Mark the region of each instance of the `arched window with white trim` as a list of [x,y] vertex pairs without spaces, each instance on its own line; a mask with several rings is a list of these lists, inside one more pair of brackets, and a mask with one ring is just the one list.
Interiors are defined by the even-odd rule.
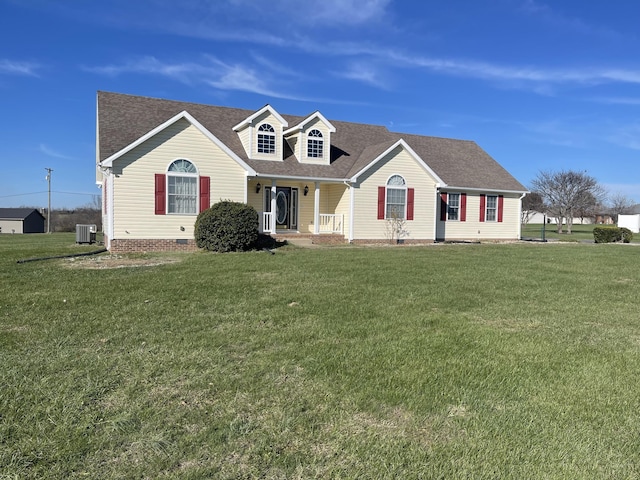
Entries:
[[398,174],[394,174],[388,178],[387,183],[378,187],[378,193],[377,216],[378,220],[392,219],[407,220],[414,220],[415,189],[407,187],[404,177]]
[[198,172],[194,164],[188,160],[184,159],[179,159],[172,162],[169,166],[167,172],[167,213],[172,214],[198,214]]
[[406,215],[406,210],[407,190],[406,183],[403,177],[399,175],[393,175],[388,179],[386,186],[386,218],[405,219]]
[[264,154],[275,154],[275,130],[273,126],[267,123],[265,123],[260,125],[258,129],[257,144],[257,152]]
[[307,143],[307,157],[312,158],[323,158],[323,152],[324,142],[322,132],[316,129],[312,129],[308,134]]

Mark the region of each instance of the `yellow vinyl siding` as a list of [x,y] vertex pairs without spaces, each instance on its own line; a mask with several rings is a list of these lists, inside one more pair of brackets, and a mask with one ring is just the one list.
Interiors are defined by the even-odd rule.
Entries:
[[[301,163],[314,164],[319,164],[328,165],[330,161],[330,132],[328,127],[318,118],[314,118],[313,120],[306,124],[302,130],[296,135],[296,140],[292,143],[297,146],[297,152],[294,148],[294,151],[298,159]],[[307,136],[310,131],[315,129],[319,130],[323,136],[323,158],[309,157],[307,155]]]
[[[247,194],[247,204],[251,206],[260,214],[263,210],[263,202],[264,192],[265,188],[270,188],[270,181],[267,185],[264,179],[252,179],[248,181]],[[259,182],[261,185],[260,193],[256,193],[256,186]]]
[[404,238],[408,240],[428,240],[435,239],[434,225],[436,185],[434,180],[420,164],[405,150],[401,147],[397,147],[368,171],[360,177],[360,181],[356,186],[355,194],[354,231],[354,239],[386,239],[388,236],[386,220],[377,220],[378,200],[378,186],[385,186],[389,178],[395,174],[401,175],[405,180],[407,188],[414,188],[414,220],[406,220],[405,227],[407,234]]
[[342,221],[343,235],[348,239],[349,214],[350,190],[345,184],[332,184],[327,187],[329,187],[329,210],[325,212],[321,211],[323,213],[342,215]]
[[121,157],[114,161],[114,226],[113,239],[140,239],[151,238],[158,239],[193,238],[193,228],[197,215],[155,215],[155,174],[165,174],[170,163],[176,159],[183,158],[190,161],[197,167],[199,175],[210,177],[210,200],[212,204],[222,200],[245,201],[246,171],[186,120],[180,120]]
[[243,130],[238,131],[238,135],[247,156],[250,158],[251,145],[250,138],[251,134],[251,130],[248,126],[241,129]]
[[[282,153],[283,131],[282,125],[274,115],[273,115],[267,111],[253,121],[253,123],[249,130],[251,131],[252,138],[251,145],[252,143],[251,150],[252,150],[250,158],[265,160],[277,160],[281,161],[283,157]],[[270,154],[258,153],[258,127],[264,123],[268,123],[274,128],[275,142],[275,154]]]
[[520,195],[504,195],[503,214],[503,221],[480,222],[480,193],[467,193],[466,221],[464,222],[447,220],[445,223],[438,220],[438,239],[453,240],[514,239],[518,239],[519,235],[518,229],[520,220],[519,213]]

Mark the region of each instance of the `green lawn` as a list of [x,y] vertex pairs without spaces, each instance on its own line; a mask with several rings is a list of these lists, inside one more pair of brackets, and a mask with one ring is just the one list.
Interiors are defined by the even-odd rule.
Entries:
[[[574,224],[572,227],[572,233],[568,234],[566,231],[566,224],[563,228],[563,234],[557,234],[557,226],[554,224],[546,224],[544,235],[547,240],[555,240],[573,242],[577,242],[586,240],[590,241],[594,241],[593,232],[593,228],[599,225],[591,224]],[[542,224],[527,224],[522,226],[522,237],[527,238],[541,238],[543,226]]]
[[639,246],[618,244],[540,243],[390,247],[280,248],[274,256],[264,252],[237,254],[166,254],[111,257],[104,256],[16,264],[17,259],[92,250],[97,246],[75,246],[71,235],[0,236],[0,479],[236,478],[495,479],[631,479],[640,477],[640,299]]

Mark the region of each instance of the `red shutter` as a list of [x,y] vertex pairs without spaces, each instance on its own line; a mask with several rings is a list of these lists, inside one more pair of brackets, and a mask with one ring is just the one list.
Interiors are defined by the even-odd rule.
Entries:
[[480,222],[484,222],[485,220],[486,199],[486,195],[481,193],[480,198]]
[[166,210],[165,206],[166,202],[166,178],[164,174],[155,174],[155,215],[162,215],[166,214]]
[[379,186],[378,189],[378,206],[377,219],[384,219],[385,217],[385,195],[386,191],[384,186]]
[[465,223],[466,219],[466,214],[467,198],[467,194],[465,193],[461,193],[460,196],[460,221]]
[[498,199],[498,222],[503,222],[503,212],[504,200],[504,196],[499,194]]
[[210,207],[210,177],[202,176],[199,178],[200,184],[200,213]]
[[447,193],[441,193],[441,197],[440,208],[441,209],[440,214],[440,220],[442,221],[446,221],[447,217]]
[[408,188],[407,191],[407,220],[413,220],[414,218],[414,188]]

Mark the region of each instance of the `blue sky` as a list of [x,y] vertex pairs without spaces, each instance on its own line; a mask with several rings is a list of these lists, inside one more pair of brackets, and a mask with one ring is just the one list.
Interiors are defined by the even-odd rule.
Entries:
[[81,0],[0,0],[0,170],[0,207],[47,206],[46,166],[52,168],[53,208],[71,208],[90,203],[99,190],[94,184],[96,91],[101,90],[256,110],[269,103],[280,113],[306,115],[318,109],[329,119],[379,124],[393,131],[474,140],[527,187],[540,170],[585,170],[610,191],[640,202],[640,41],[637,25],[640,17],[640,1],[531,0],[302,0],[103,0],[98,2]]

